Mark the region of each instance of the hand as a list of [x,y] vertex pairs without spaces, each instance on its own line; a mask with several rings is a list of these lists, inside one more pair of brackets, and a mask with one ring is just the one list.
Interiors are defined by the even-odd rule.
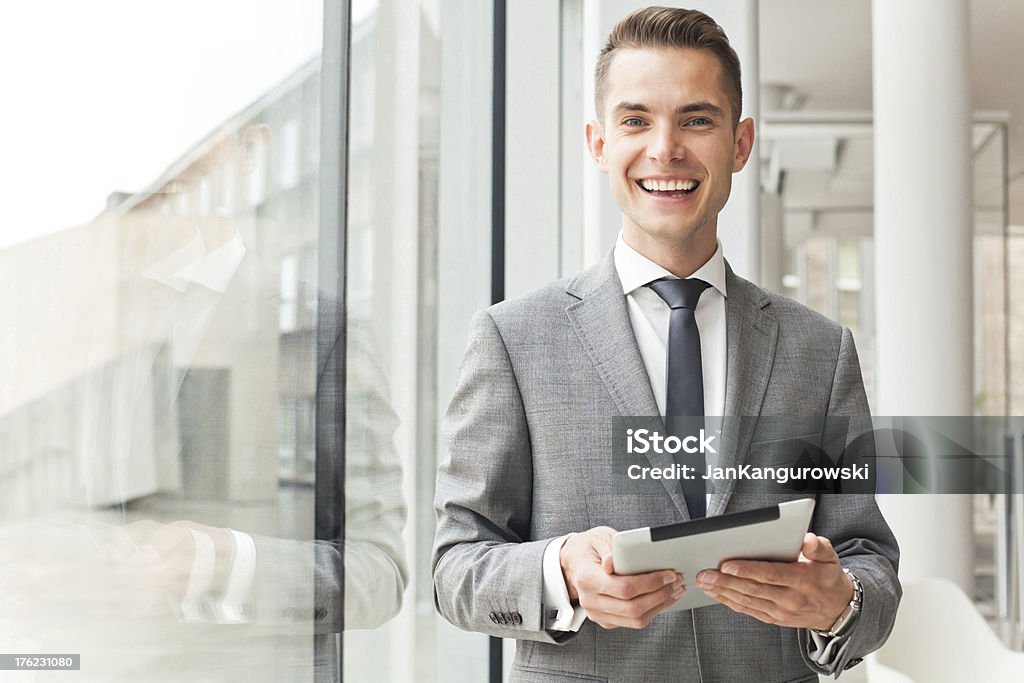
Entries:
[[801,627],[828,631],[852,599],[854,590],[852,581],[842,570],[839,558],[828,539],[808,533],[805,537],[799,559],[792,563],[734,560],[723,563],[721,571],[705,570],[697,575],[698,584],[708,595],[736,612],[746,614],[766,623],[792,627]]
[[140,604],[154,606],[169,603],[178,606],[186,597],[186,592],[190,584],[196,547],[191,530],[206,534],[213,542],[214,554],[211,574],[206,575],[206,582],[198,585],[223,585],[231,555],[231,540],[226,530],[183,520],[164,525],[148,519],[125,525],[123,532],[128,540],[128,553],[121,553],[121,557],[114,563],[113,571],[118,574],[123,585],[132,589],[126,593]]
[[123,597],[137,605],[140,614],[155,615],[169,610],[185,596],[195,552],[194,540],[186,528],[173,524],[164,524],[149,520],[144,520],[123,526],[121,538],[107,546],[108,557],[111,563],[111,577],[116,579],[122,588]]
[[0,545],[4,550],[0,565],[0,615],[12,614],[19,623],[92,622],[98,619],[124,619],[177,616],[182,599],[186,594],[195,553],[195,544],[188,528],[204,531],[214,540],[215,558],[214,581],[218,580],[218,565],[228,566],[231,556],[231,540],[226,530],[184,522],[166,524],[146,520],[122,526],[98,523],[78,524],[41,524],[0,527]]
[[560,562],[571,601],[586,609],[589,618],[604,628],[628,627],[638,629],[646,627],[655,616],[678,600],[685,592],[683,577],[670,569],[629,576],[619,576],[614,574],[611,550],[611,537],[616,531],[608,527],[598,527],[588,531],[571,536],[560,549]]

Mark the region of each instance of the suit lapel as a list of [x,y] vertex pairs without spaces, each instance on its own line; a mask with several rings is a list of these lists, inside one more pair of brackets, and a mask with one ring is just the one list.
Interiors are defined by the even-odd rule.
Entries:
[[[567,307],[566,314],[603,383],[622,416],[660,416],[647,371],[641,356],[629,317],[626,299],[610,253],[595,267],[583,272],[568,283],[567,292],[580,300]],[[662,479],[663,485],[684,519],[688,519],[687,505],[677,481]],[[673,465],[672,456],[649,453],[648,458],[652,466],[661,468]]]
[[[727,374],[725,402],[725,418],[723,422],[720,466],[734,466],[743,464],[747,456],[757,417],[761,412],[775,356],[778,336],[778,323],[764,309],[770,304],[767,296],[751,283],[735,275],[727,264],[726,279]],[[719,515],[724,512],[735,485],[733,477],[717,484],[709,508],[709,515]]]

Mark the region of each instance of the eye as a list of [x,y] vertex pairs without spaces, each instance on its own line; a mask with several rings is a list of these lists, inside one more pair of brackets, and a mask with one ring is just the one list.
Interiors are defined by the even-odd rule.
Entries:
[[705,126],[710,125],[714,122],[710,118],[706,117],[697,117],[687,122],[686,125],[691,126]]
[[644,125],[644,120],[636,117],[629,117],[623,121],[623,125],[629,127],[635,127]]

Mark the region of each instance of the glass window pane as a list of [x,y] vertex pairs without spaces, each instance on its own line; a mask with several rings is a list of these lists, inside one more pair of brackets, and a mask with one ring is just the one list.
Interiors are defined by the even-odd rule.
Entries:
[[88,5],[62,1],[0,8],[0,73],[12,102],[33,103],[4,111],[0,173],[11,230],[0,236],[0,308],[6,316],[0,355],[0,652],[82,653],[81,680],[212,681],[314,680],[315,580],[330,581],[313,560],[335,550],[312,544],[314,510],[312,454],[317,340],[307,292],[315,291],[318,224],[319,164],[303,162],[303,144],[318,149],[322,5],[318,0],[207,3],[185,0],[156,16],[152,4],[99,0]]
[[354,681],[486,681],[488,644],[487,637],[460,631],[439,617],[434,608],[431,557],[434,532],[433,503],[437,464],[444,455],[440,421],[452,393],[471,313],[489,304],[490,163],[491,3],[425,0],[410,3],[357,1],[352,4],[347,257],[346,497],[344,679]]

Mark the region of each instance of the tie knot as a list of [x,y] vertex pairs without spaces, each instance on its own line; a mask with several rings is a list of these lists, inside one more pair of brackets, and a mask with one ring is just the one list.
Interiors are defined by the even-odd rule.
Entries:
[[647,286],[654,290],[672,309],[686,308],[694,311],[702,292],[711,284],[696,278],[687,279],[664,279],[651,282]]

